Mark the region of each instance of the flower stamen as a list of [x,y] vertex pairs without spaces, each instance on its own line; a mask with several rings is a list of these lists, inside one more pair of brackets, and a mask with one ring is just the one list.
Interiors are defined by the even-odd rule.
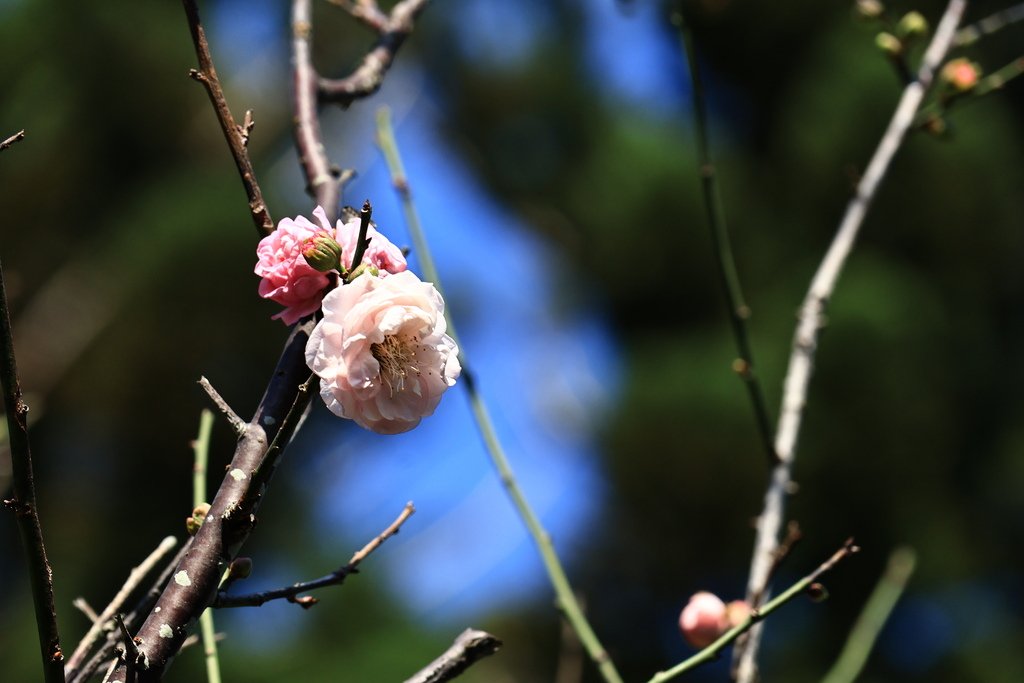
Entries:
[[417,344],[412,342],[419,341],[414,338],[403,338],[397,335],[387,335],[382,342],[371,344],[370,349],[373,356],[378,362],[380,366],[380,377],[382,381],[389,389],[390,397],[394,397],[395,393],[403,391],[406,379],[412,371],[418,375],[420,371],[413,363],[416,357]]

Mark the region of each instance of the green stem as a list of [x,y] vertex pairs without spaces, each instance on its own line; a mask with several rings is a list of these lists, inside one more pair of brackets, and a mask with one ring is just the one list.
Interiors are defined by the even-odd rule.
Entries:
[[28,406],[24,403],[18,377],[10,319],[2,268],[0,266],[0,372],[11,456],[12,482],[12,499],[4,501],[4,505],[14,512],[26,555],[45,683],[63,683],[65,679],[53,593],[52,572],[46,553],[37,506],[27,422]]
[[[523,494],[499,440],[487,408],[477,389],[465,358],[465,348],[460,344],[449,311],[445,311],[449,332],[459,346],[463,367],[463,375],[474,417],[488,453],[501,482],[538,549],[556,596],[556,604],[574,630],[583,646],[607,683],[621,683],[621,678],[608,653],[602,645],[587,620],[570,584],[549,536]],[[390,121],[389,109],[380,108],[377,115],[378,143],[388,164],[394,185],[400,197],[405,218],[426,279],[434,284],[443,297],[443,290],[415,208]]]
[[[199,431],[193,446],[194,460],[193,483],[193,507],[207,502],[207,476],[209,445],[214,419],[212,411],[205,409],[201,413]],[[207,674],[208,683],[221,683],[221,679],[212,608],[207,608],[201,615],[199,620]]]
[[1004,66],[980,79],[975,87],[967,92],[951,96],[944,100],[935,101],[920,109],[915,116],[913,126],[917,128],[922,127],[935,119],[940,118],[955,105],[961,106],[968,103],[976,101],[980,98],[1000,90],[1010,81],[1024,74],[1024,57],[1019,57]]
[[881,630],[903,592],[916,564],[916,555],[911,548],[898,548],[890,556],[886,570],[876,586],[853,628],[842,651],[832,668],[823,679],[821,683],[851,683],[856,680],[864,666]]
[[851,539],[819,567],[758,609],[751,612],[747,619],[725,633],[717,640],[696,654],[668,670],[659,672],[648,681],[648,683],[663,683],[695,668],[718,658],[722,650],[759,622],[809,588],[820,576],[830,570],[840,561],[846,557],[859,551],[858,547],[853,544]]
[[693,38],[688,24],[681,15],[674,15],[686,56],[692,84],[692,93],[699,171],[707,220],[717,261],[720,285],[726,297],[730,322],[739,358],[734,364],[734,369],[744,382],[753,408],[762,446],[771,464],[775,464],[779,461],[774,445],[774,434],[764,394],[756,373],[747,324],[751,311],[745,302],[734,258],[717,181],[717,172],[711,156],[707,121],[706,98],[697,62]]

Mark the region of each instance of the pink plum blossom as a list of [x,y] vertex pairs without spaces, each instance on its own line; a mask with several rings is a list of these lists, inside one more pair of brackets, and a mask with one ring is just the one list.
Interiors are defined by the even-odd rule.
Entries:
[[[262,278],[259,287],[259,295],[283,305],[285,309],[272,317],[289,325],[318,310],[325,290],[331,282],[328,276],[311,265],[304,257],[313,255],[318,239],[326,237],[336,241],[341,248],[341,264],[350,270],[359,231],[359,217],[344,223],[340,220],[332,228],[323,208],[318,205],[312,213],[320,225],[315,224],[303,216],[282,219],[273,233],[260,241],[257,250],[258,261],[254,272]],[[360,262],[375,268],[380,276],[405,271],[407,264],[401,250],[370,225],[366,236],[371,240]]]
[[442,298],[432,284],[423,282],[411,271],[403,271],[384,277],[363,274],[350,283],[332,290],[322,299],[323,317],[312,333],[306,348],[306,363],[321,379],[321,396],[330,410],[339,416],[353,420],[362,427],[383,434],[396,434],[411,430],[425,417],[433,413],[444,392],[454,384],[461,371],[456,343],[446,332]]
[[258,290],[260,296],[285,306],[284,310],[274,315],[274,319],[282,319],[285,324],[292,325],[303,317],[316,311],[320,306],[324,290],[330,283],[328,276],[316,270],[305,261],[303,254],[318,236],[335,237],[336,232],[331,226],[323,209],[319,206],[312,212],[321,225],[315,225],[303,216],[282,219],[274,232],[262,239],[257,248],[258,262],[253,270],[262,278]]

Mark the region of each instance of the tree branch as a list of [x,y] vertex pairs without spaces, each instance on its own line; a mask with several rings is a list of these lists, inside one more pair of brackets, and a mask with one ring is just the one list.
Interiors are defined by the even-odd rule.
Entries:
[[[755,544],[747,590],[748,600],[769,595],[769,574],[779,542],[779,532],[782,526],[786,496],[791,484],[792,467],[820,330],[823,324],[824,313],[844,264],[852,249],[866,214],[890,164],[912,124],[937,68],[949,48],[966,4],[966,0],[950,0],[933,38],[925,53],[916,79],[905,88],[891,120],[849,203],[836,234],[812,281],[800,310],[787,371],[774,449],[781,461],[773,468],[766,493],[763,511],[758,520]],[[750,683],[756,677],[756,660],[761,630],[759,626],[752,631],[745,647],[736,650],[737,680],[741,683]]]
[[252,219],[261,236],[269,234],[274,231],[274,223],[264,202],[261,190],[257,182],[247,148],[249,133],[253,125],[251,112],[247,112],[244,126],[238,126],[229,108],[219,81],[199,15],[195,0],[182,0],[199,64],[199,69],[190,69],[189,76],[204,86],[212,103],[222,130],[247,194]]
[[25,136],[25,130],[23,129],[0,142],[0,151],[5,150],[17,142],[21,141]]
[[383,15],[373,2],[369,9],[356,6],[348,10],[352,15],[378,31],[378,40],[350,75],[340,79],[319,79],[317,86],[320,100],[327,103],[335,103],[347,108],[354,100],[374,94],[379,89],[401,46],[413,31],[415,19],[426,6],[429,0],[403,0],[395,5],[389,14]]
[[63,654],[61,650],[53,593],[52,570],[48,561],[38,511],[34,485],[33,466],[28,434],[27,418],[28,406],[24,403],[17,371],[10,318],[2,267],[0,265],[0,382],[3,390],[12,468],[12,498],[2,503],[15,514],[26,556],[45,683],[64,682]]
[[502,645],[501,640],[486,632],[473,629],[467,629],[459,635],[450,648],[424,668],[403,683],[443,683],[454,679],[480,659],[494,654]]
[[357,573],[359,564],[389,538],[399,532],[402,525],[416,510],[410,501],[397,518],[382,532],[352,556],[349,562],[330,574],[315,580],[294,584],[288,587],[241,596],[229,596],[221,591],[210,607],[223,608],[250,606],[259,606],[274,599],[286,599],[305,608],[310,607],[318,601],[313,597],[297,598],[299,594],[324,587],[342,584],[349,574]]

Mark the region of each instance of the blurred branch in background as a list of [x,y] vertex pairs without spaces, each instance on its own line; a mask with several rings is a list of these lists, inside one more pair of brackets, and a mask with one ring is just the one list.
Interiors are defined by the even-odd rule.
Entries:
[[976,22],[957,31],[953,43],[953,47],[962,47],[972,44],[981,38],[996,32],[1016,22],[1024,21],[1024,3],[1020,3],[996,12]]
[[868,600],[862,612],[854,626],[845,645],[833,667],[823,679],[821,683],[852,683],[858,678],[885,623],[903,592],[916,564],[916,554],[911,548],[897,548],[891,555],[885,571]]
[[390,13],[385,14],[374,0],[329,0],[344,9],[378,33],[378,40],[349,76],[339,79],[318,78],[317,86],[318,94],[321,102],[338,104],[347,108],[354,100],[371,95],[379,90],[388,71],[392,64],[399,49],[413,30],[416,17],[426,6],[429,0],[403,0],[395,4]]
[[405,683],[443,683],[457,677],[478,660],[493,654],[502,646],[502,642],[488,632],[472,629],[467,629],[456,638],[452,646],[439,657],[412,677],[406,680]]
[[[951,0],[923,57],[916,79],[905,88],[888,126],[857,187],[853,198],[848,205],[837,232],[813,279],[801,307],[786,375],[776,438],[776,452],[781,460],[772,471],[763,510],[758,520],[755,543],[747,589],[747,600],[755,607],[768,597],[770,573],[779,543],[786,497],[791,487],[793,463],[820,331],[824,323],[824,313],[845,262],[851,251],[863,221],[888,168],[911,126],[938,67],[950,46],[966,5],[965,0]],[[736,649],[737,679],[740,683],[750,683],[757,678],[756,661],[762,627],[753,629],[745,645]]]
[[[193,443],[194,464],[193,469],[193,517],[200,506],[206,506],[207,494],[207,477],[210,440],[215,415],[205,408],[200,415],[200,423],[197,436]],[[212,610],[208,607],[202,613],[199,621],[208,683],[221,683],[221,677],[216,638],[216,633]],[[230,571],[230,566],[225,575],[225,579]],[[225,401],[223,406],[230,410]]]
[[[462,374],[477,426],[501,483],[536,545],[556,596],[556,604],[572,627],[603,678],[609,683],[621,683],[621,677],[609,655],[586,618],[561,564],[550,537],[522,491],[498,437],[488,410],[477,388],[475,379],[453,323],[450,309],[445,309],[445,315],[448,326],[448,334],[458,343],[463,370]],[[444,292],[412,198],[412,194],[390,122],[390,114],[388,108],[380,108],[377,115],[377,131],[378,143],[387,162],[393,184],[399,196],[406,222],[426,279],[434,284],[443,297]]]
[[729,317],[739,357],[733,364],[733,368],[746,385],[764,450],[770,465],[777,465],[779,458],[775,450],[773,432],[763,391],[756,373],[747,322],[752,312],[745,301],[736,266],[717,181],[717,170],[711,155],[707,116],[707,104],[696,53],[693,35],[686,17],[680,11],[672,17],[680,32],[692,85],[692,102],[695,121],[696,144],[698,152],[698,171],[702,186],[704,206],[713,244],[721,287],[726,298]]

